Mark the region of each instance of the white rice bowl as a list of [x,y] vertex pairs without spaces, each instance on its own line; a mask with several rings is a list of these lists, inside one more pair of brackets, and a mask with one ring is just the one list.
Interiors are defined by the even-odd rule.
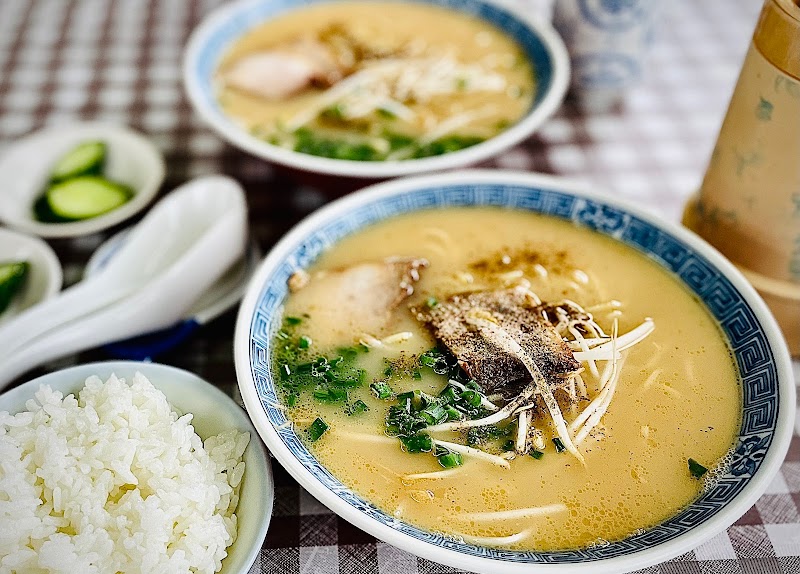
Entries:
[[202,441],[193,428],[191,414],[180,415],[171,408],[164,394],[137,372],[130,383],[113,375],[105,383],[97,376],[89,377],[77,398],[42,385],[21,413],[0,412],[0,573],[21,572],[29,573],[186,572],[210,573],[218,571],[237,532],[236,508],[244,469],[243,454],[250,439],[249,433],[229,430]]

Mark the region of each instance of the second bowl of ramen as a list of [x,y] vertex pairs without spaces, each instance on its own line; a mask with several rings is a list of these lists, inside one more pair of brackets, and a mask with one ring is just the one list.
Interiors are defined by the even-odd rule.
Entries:
[[560,38],[548,25],[531,21],[485,0],[450,2],[442,0],[382,2],[372,1],[281,1],[248,0],[233,3],[215,12],[194,32],[185,56],[184,81],[195,110],[221,135],[236,146],[272,162],[304,171],[361,178],[381,178],[469,165],[491,157],[526,138],[553,113],[563,99],[569,73],[568,59]]

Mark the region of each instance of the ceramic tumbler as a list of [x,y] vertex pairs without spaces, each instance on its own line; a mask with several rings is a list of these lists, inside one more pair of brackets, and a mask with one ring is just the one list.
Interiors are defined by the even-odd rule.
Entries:
[[762,10],[699,193],[691,200],[684,213],[684,223],[704,237],[737,265],[769,304],[783,330],[793,355],[800,355],[800,7],[795,0],[767,0]]

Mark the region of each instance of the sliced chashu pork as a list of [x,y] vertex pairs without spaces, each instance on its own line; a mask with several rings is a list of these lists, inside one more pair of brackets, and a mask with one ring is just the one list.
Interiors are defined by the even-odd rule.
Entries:
[[313,35],[304,35],[266,50],[257,51],[246,55],[228,65],[221,75],[227,86],[270,100],[284,100],[310,87],[326,89],[354,72],[363,62],[392,56],[400,52],[396,47],[380,45],[386,43],[380,39],[373,39],[368,43],[358,38],[343,25],[334,24]]
[[430,327],[434,336],[456,357],[462,369],[488,393],[501,393],[507,396],[514,396],[530,379],[530,375],[520,360],[487,340],[466,318],[477,313],[488,314],[493,322],[501,327],[531,356],[549,384],[554,387],[562,383],[565,377],[580,370],[581,366],[566,343],[542,313],[542,307],[531,302],[524,290],[512,289],[456,295],[430,309],[417,308],[413,309],[418,319]]
[[303,38],[280,48],[252,53],[237,60],[223,72],[222,77],[227,86],[270,100],[283,100],[311,86],[328,87],[342,78],[344,73],[327,46],[313,39]]
[[414,292],[414,284],[420,279],[420,271],[429,264],[423,258],[391,258],[381,261],[367,262],[336,269],[316,272],[308,275],[301,271],[290,277],[289,286],[294,291],[293,300],[297,309],[303,309],[308,313],[309,332],[314,332],[320,345],[352,344],[353,334],[365,334],[379,337],[386,334],[392,312],[399,304]]

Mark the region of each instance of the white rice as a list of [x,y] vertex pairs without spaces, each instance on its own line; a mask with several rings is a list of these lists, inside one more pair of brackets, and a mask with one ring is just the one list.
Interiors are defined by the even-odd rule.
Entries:
[[26,411],[13,415],[0,411],[0,574],[9,573],[150,573],[217,572],[236,536],[238,493],[244,469],[243,454],[251,436],[232,429],[203,441],[193,430],[191,413],[180,416],[174,412],[163,393],[138,372],[130,385],[113,375],[105,384],[99,377],[90,377],[76,399],[43,386],[26,405]]

